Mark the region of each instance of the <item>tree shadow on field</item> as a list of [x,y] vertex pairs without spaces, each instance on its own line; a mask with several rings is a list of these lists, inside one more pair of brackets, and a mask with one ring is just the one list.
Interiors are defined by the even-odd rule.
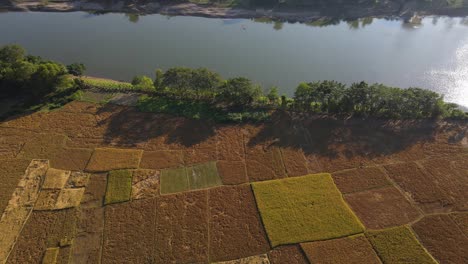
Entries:
[[[318,155],[332,158],[342,156],[349,158],[359,156],[371,159],[404,151],[414,145],[434,142],[439,143],[458,144],[467,137],[467,125],[466,121],[406,120],[401,120],[349,118],[336,118],[328,116],[291,114],[281,111],[276,111],[269,122],[254,124],[256,133],[244,136],[248,147],[259,145],[270,145],[301,150],[307,155]],[[127,147],[138,147],[154,139],[168,146],[192,147],[203,142],[210,142],[216,135],[217,129],[221,127],[239,127],[239,125],[222,125],[206,120],[196,120],[162,114],[140,112],[135,107],[125,107],[108,104],[97,111],[98,125],[105,128],[104,139],[105,144]]]
[[99,109],[97,116],[99,117],[98,126],[105,126],[104,143],[108,144],[135,147],[152,139],[158,138],[162,138],[167,145],[176,144],[185,147],[190,147],[205,141],[215,135],[215,127],[210,121],[200,120],[193,120],[181,117],[175,117],[164,114],[149,113],[141,112],[133,107],[124,107],[111,104],[108,104]]
[[313,154],[333,158],[341,154],[348,158],[358,156],[373,158],[401,152],[416,144],[426,143],[441,142],[439,135],[446,135],[443,143],[458,144],[466,137],[468,127],[466,121],[452,121],[446,122],[434,120],[395,120],[368,118],[367,119],[357,118],[342,119],[325,116],[291,116],[290,114],[278,111],[274,115],[271,121],[265,124],[258,133],[251,138],[246,146],[252,146],[273,141],[275,146],[297,149],[302,149],[306,155]]

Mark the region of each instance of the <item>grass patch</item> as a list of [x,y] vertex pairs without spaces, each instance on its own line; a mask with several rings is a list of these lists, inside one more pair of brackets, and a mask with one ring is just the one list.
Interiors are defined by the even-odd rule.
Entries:
[[202,164],[196,165],[189,168],[188,173],[189,184],[191,189],[199,189],[222,185],[221,184],[221,180],[217,169],[216,162],[210,162]]
[[364,228],[358,219],[345,203],[330,174],[317,174],[300,177],[254,183],[252,185],[259,210],[272,246],[310,241],[329,239],[346,236],[358,233],[363,232]]
[[80,78],[84,83],[86,86],[90,86],[93,87],[107,91],[111,91],[134,90],[134,88],[132,84],[131,83],[123,82],[107,79],[92,77],[85,76]]
[[383,263],[416,263],[420,264],[429,263],[437,263],[423,247],[418,241],[411,230],[405,226],[398,227],[387,229],[380,231],[371,231],[366,233],[369,240],[380,257]]
[[189,190],[189,182],[187,176],[187,170],[184,166],[180,168],[162,170],[161,175],[160,182],[161,194],[166,194],[180,192]]
[[128,170],[118,170],[116,171],[112,171],[109,173],[105,198],[105,204],[109,204],[121,202],[129,201],[131,197],[132,173]]

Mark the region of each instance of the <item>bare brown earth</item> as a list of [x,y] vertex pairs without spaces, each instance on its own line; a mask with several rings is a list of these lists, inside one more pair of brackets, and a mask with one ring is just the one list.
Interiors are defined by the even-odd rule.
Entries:
[[456,224],[449,215],[433,215],[431,216],[427,216],[412,226],[414,230],[420,239],[422,243],[434,257],[442,263],[466,263],[468,260],[468,249],[466,246],[468,243],[468,237],[458,228]]
[[[40,203],[30,205],[31,212],[8,258],[8,263],[41,263],[46,253],[51,254],[58,248],[58,263],[159,263],[204,263],[239,260],[231,263],[243,263],[250,259],[273,263],[339,262],[347,257],[359,259],[356,263],[371,263],[377,256],[363,235],[324,241],[304,241],[302,249],[299,244],[271,247],[250,183],[324,172],[332,173],[334,182],[350,207],[367,229],[379,229],[407,225],[411,226],[421,244],[441,263],[464,263],[466,259],[467,214],[468,128],[467,122],[447,121],[400,121],[351,119],[341,120],[328,117],[304,117],[275,113],[272,120],[261,124],[231,125],[139,112],[134,107],[73,102],[58,110],[13,117],[0,123],[0,216],[8,204],[16,202],[12,198],[31,159],[48,159],[51,168],[68,171],[67,181],[53,170],[49,172],[52,178],[41,187],[40,196],[71,189],[84,191],[78,204],[71,193],[62,200],[52,195],[50,205],[40,210]],[[207,163],[212,164],[208,172],[217,170],[223,185],[167,194],[160,192],[161,170],[197,167]],[[109,170],[128,169],[132,174],[131,201],[104,205]],[[64,204],[73,208],[62,209]]]
[[364,235],[358,235],[349,237],[323,241],[304,243],[301,246],[308,258],[312,263],[329,264],[363,263],[373,264],[377,264],[381,263],[377,255],[373,250],[371,245]]

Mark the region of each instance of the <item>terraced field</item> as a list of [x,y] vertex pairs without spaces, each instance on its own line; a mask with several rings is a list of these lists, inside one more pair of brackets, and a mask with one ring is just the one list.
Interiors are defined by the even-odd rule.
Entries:
[[321,117],[305,118],[276,114],[272,120],[263,124],[226,125],[150,113],[143,113],[130,106],[106,105],[81,102],[73,102],[55,111],[15,117],[0,123],[0,263],[313,263],[468,263],[468,124],[459,122],[423,121],[343,120]]

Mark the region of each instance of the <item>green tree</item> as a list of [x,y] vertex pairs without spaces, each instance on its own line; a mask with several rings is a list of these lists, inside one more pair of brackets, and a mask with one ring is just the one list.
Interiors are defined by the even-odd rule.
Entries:
[[155,77],[154,84],[155,88],[160,89],[161,89],[162,84],[164,76],[164,72],[160,69],[156,69],[155,73]]
[[279,94],[278,89],[277,87],[272,87],[267,94],[267,97],[270,103],[270,104],[277,105],[280,103],[280,98]]
[[230,106],[244,107],[250,105],[258,99],[262,95],[261,91],[259,87],[254,86],[250,80],[242,77],[235,78],[229,79],[219,88],[219,90],[217,97],[218,102],[220,102]]
[[165,91],[171,94],[181,97],[184,95],[187,96],[190,92],[192,77],[192,69],[183,67],[177,67],[169,69],[164,73],[163,80],[161,85]]
[[205,68],[199,68],[192,71],[192,78],[191,82],[192,84],[191,88],[195,93],[196,99],[200,99],[203,96],[207,98],[214,98],[216,90],[222,84],[222,80],[219,74],[212,72]]
[[135,89],[145,91],[151,91],[155,90],[154,84],[153,80],[149,77],[145,76],[135,76],[132,81],[132,84]]
[[82,76],[84,73],[86,69],[85,65],[81,63],[73,63],[71,64],[66,66],[67,69],[69,74],[71,74],[75,76]]
[[311,107],[313,100],[313,89],[309,84],[305,83],[300,83],[296,89],[294,96],[295,108],[299,110],[308,111],[312,108]]
[[25,54],[25,49],[18,45],[9,45],[2,47],[0,50],[0,63],[7,64],[11,64],[24,60]]

